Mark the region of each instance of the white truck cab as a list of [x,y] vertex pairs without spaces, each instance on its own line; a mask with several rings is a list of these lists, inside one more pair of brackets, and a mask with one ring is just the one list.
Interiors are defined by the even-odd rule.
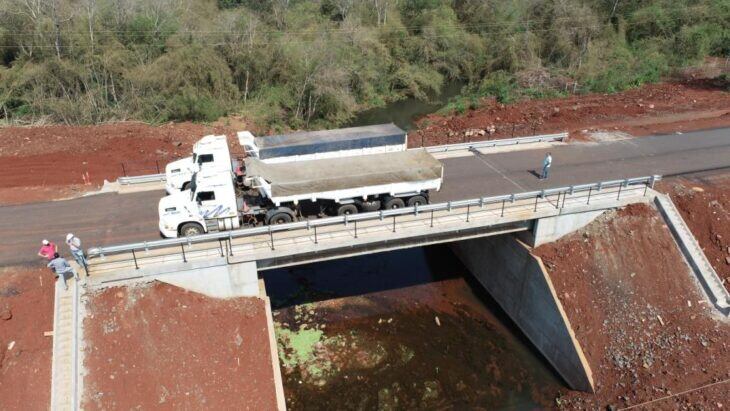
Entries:
[[159,230],[164,237],[185,237],[209,232],[235,229],[240,227],[237,199],[230,169],[227,173],[216,169],[205,169],[193,174],[188,190],[176,191],[160,200],[158,210],[160,218],[159,225]]
[[193,155],[167,164],[165,171],[166,177],[166,190],[169,194],[187,189],[194,173],[204,170],[212,169],[220,171],[231,171],[231,158],[227,142],[226,135],[208,135],[199,140],[193,147]]

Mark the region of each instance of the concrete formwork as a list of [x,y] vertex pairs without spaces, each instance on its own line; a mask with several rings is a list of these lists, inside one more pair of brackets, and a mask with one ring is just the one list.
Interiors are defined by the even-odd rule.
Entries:
[[540,259],[532,255],[528,247],[513,236],[500,236],[467,240],[451,243],[452,249],[474,276],[478,280],[534,345],[553,366],[571,388],[578,390],[593,392],[594,386],[591,369],[586,360],[569,321],[557,296],[549,276]]

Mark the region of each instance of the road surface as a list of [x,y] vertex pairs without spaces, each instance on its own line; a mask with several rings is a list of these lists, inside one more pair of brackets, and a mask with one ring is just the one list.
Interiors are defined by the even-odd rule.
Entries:
[[[730,128],[693,132],[680,135],[664,135],[601,143],[578,143],[545,149],[526,150],[444,159],[445,180],[441,191],[431,196],[435,202],[504,194],[561,186],[656,174],[669,175],[730,167]],[[39,261],[36,253],[43,238],[56,242],[63,253],[69,254],[63,241],[67,232],[72,232],[82,239],[84,247],[159,239],[157,228],[157,202],[164,193],[159,191],[131,194],[102,194],[70,200],[0,207],[0,232],[4,233],[0,248],[0,267]],[[553,165],[550,177],[546,182],[536,178],[546,151],[552,151]]]

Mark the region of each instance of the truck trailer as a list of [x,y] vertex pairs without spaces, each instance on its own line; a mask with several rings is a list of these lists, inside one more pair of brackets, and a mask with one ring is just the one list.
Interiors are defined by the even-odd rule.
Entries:
[[223,173],[210,170],[199,171],[192,179],[189,190],[176,192],[161,199],[158,207],[160,232],[165,237],[191,236],[203,233],[235,229],[244,226],[286,223],[301,219],[331,215],[340,215],[428,204],[430,191],[440,190],[443,178],[443,165],[423,149],[360,156],[300,161],[289,163],[266,163],[259,159],[249,158],[245,159],[248,183],[245,190],[236,186],[234,173]]
[[[262,137],[255,137],[248,131],[237,132],[238,143],[247,157],[257,158],[266,163],[279,163],[317,159],[345,157],[403,151],[407,148],[407,133],[393,124],[382,124],[369,126],[307,132],[300,132]],[[193,146],[193,156],[170,163],[166,168],[167,193],[187,189],[194,173],[202,169],[233,170],[237,169],[237,161],[231,159],[225,136],[206,136]]]

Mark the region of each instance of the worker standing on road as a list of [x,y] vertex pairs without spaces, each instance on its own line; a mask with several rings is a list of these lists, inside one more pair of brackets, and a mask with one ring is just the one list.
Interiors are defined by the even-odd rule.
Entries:
[[72,234],[73,233],[68,233],[66,237],[66,242],[70,249],[71,253],[78,264],[86,270],[87,262],[82,248],[80,239]]
[[77,281],[80,280],[77,272],[71,267],[66,259],[60,257],[58,253],[54,253],[53,259],[46,265],[53,270],[63,281],[65,289],[68,290],[67,279],[73,276]]
[[57,253],[58,249],[56,245],[46,239],[42,239],[42,246],[39,251],[37,255],[41,257],[45,258],[50,261],[54,259],[54,254]]
[[551,153],[547,153],[547,154],[544,159],[543,164],[542,173],[540,177],[540,179],[547,179],[548,177],[550,168],[552,164],[552,157]]

